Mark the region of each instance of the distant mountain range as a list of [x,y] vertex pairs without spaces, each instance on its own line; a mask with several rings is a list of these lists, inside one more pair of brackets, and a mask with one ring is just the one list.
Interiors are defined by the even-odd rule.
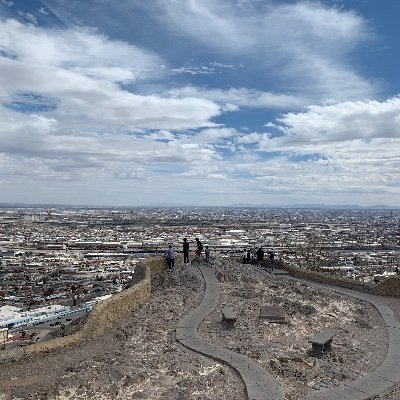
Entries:
[[328,209],[337,210],[396,210],[400,209],[400,206],[391,206],[383,204],[369,206],[351,205],[306,204],[280,205],[268,205],[264,204],[258,205],[243,203],[234,204],[227,206],[206,206],[194,205],[172,204],[152,204],[137,206],[110,206],[88,205],[53,204],[52,203],[46,204],[13,203],[0,203],[0,208],[76,208],[99,209],[107,209],[118,208],[123,209],[147,207],[152,208],[160,207],[181,208],[243,208],[286,209],[323,209],[330,210]]
[[248,208],[275,208],[298,209],[337,209],[335,210],[358,209],[362,210],[375,209],[377,210],[382,209],[400,209],[400,206],[391,206],[382,204],[378,205],[367,206],[353,205],[344,205],[336,204],[338,205],[316,204],[304,204],[282,205],[255,205],[239,203],[240,204],[235,204],[230,206],[239,208],[243,207]]

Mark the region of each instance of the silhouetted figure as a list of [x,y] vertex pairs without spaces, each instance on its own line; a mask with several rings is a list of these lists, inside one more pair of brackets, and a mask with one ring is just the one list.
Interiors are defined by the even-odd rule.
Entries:
[[201,242],[198,238],[195,238],[195,239],[197,246],[196,251],[196,255],[200,262],[202,252],[203,250],[203,246]]
[[185,237],[183,240],[183,247],[184,263],[189,263],[189,243]]
[[263,247],[259,247],[259,248],[256,253],[257,260],[257,264],[262,266],[263,264],[264,256],[264,252],[262,248]]

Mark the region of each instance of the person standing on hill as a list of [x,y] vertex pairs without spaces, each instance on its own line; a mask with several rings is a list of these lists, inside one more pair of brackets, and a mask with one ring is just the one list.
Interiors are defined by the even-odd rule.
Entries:
[[257,260],[257,264],[262,266],[263,265],[264,257],[264,252],[262,248],[263,247],[259,247],[259,248],[256,253]]
[[167,261],[168,269],[171,270],[174,268],[174,257],[175,259],[174,249],[173,249],[171,244],[170,244],[168,249],[167,250],[164,254],[164,257],[165,255]]
[[242,264],[246,264],[247,262],[247,252],[245,248],[242,254]]
[[249,266],[251,263],[251,256],[250,249],[247,249],[246,257],[246,261]]
[[184,260],[184,264],[189,263],[189,241],[188,243],[187,238],[184,238],[183,241],[183,250]]
[[210,250],[208,246],[206,246],[204,251],[205,253],[205,263],[208,264],[210,254]]
[[271,251],[269,252],[270,266],[272,272],[274,270],[275,262],[275,255],[273,251]]
[[256,264],[256,250],[254,246],[251,250],[251,264],[254,265]]
[[195,238],[197,246],[196,253],[196,255],[199,261],[200,261],[202,252],[203,250],[203,246],[201,242],[198,238]]

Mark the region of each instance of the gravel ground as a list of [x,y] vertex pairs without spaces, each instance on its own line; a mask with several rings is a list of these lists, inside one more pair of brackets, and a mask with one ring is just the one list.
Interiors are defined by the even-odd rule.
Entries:
[[[237,265],[228,269],[222,264],[217,266],[218,274],[221,280],[221,298],[219,306],[205,321],[200,330],[200,335],[207,338],[213,343],[243,354],[255,360],[273,375],[283,387],[288,399],[299,399],[310,391],[336,386],[345,381],[356,379],[360,374],[375,369],[385,358],[387,338],[385,326],[375,308],[352,298],[344,296],[322,289],[318,289],[307,283],[267,273],[258,267]],[[332,351],[324,354],[322,358],[316,358],[309,355],[311,347],[307,340],[323,328],[337,328],[338,333],[333,340]],[[283,309],[288,324],[269,323],[259,317],[261,305],[277,306]],[[221,321],[220,309],[225,306],[232,306],[239,317],[233,330],[226,330]]]
[[[244,386],[237,374],[228,367],[186,349],[176,342],[174,332],[177,322],[201,301],[204,289],[204,283],[197,268],[190,267],[156,277],[153,283],[153,293],[149,302],[126,319],[117,324],[103,337],[71,348],[41,356],[32,356],[17,363],[3,364],[0,369],[0,400],[32,399],[51,400],[84,399],[118,399],[213,400],[220,399],[241,400],[246,398]],[[353,299],[315,288],[310,284],[268,274],[257,267],[234,265],[216,259],[214,265],[221,284],[221,300],[219,306],[202,324],[198,333],[211,342],[231,349],[252,358],[273,374],[283,386],[288,399],[300,399],[306,392],[339,384],[375,368],[384,358],[386,351],[386,336],[383,322],[374,308]],[[340,330],[334,340],[332,351],[319,359],[310,356],[308,338],[321,328],[333,326]],[[278,305],[284,309],[289,324],[271,324],[258,318],[260,305]],[[224,304],[234,308],[239,317],[234,329],[228,331],[221,322],[220,309]],[[398,393],[383,398],[389,400],[400,399]]]

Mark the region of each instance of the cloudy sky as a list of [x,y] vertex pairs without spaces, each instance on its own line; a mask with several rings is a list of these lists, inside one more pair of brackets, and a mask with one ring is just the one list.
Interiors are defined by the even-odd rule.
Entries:
[[283,205],[316,203],[373,205],[377,204],[400,205],[400,50],[398,16],[400,12],[400,1],[332,0],[308,1],[272,0],[0,0],[0,202],[108,205],[217,205],[248,204]]

